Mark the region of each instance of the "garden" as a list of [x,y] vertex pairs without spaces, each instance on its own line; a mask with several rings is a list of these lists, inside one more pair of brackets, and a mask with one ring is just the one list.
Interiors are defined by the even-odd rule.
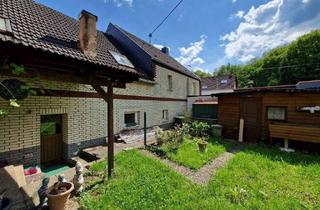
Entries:
[[181,165],[189,168],[193,170],[197,170],[209,162],[228,150],[237,145],[235,142],[227,141],[223,141],[217,133],[212,126],[204,122],[195,121],[191,123],[184,123],[180,126],[176,126],[174,129],[165,131],[159,128],[156,132],[156,138],[157,144],[149,146],[148,149],[163,158],[166,158],[177,163]]
[[[214,129],[205,123],[194,122],[180,126],[168,131],[157,130],[157,144],[145,149],[124,151],[116,155],[114,177],[110,180],[104,181],[106,165],[106,161],[94,163],[86,175],[87,182],[85,190],[80,199],[81,209],[320,209],[320,156],[300,152],[288,153],[280,151],[276,148],[263,145],[248,144],[239,146],[236,142],[221,139],[214,135]],[[185,176],[177,172],[161,160],[165,159],[185,168],[198,172],[225,153],[237,149],[230,160],[213,174],[206,185],[196,184]],[[150,158],[145,152],[151,153],[160,159]]]

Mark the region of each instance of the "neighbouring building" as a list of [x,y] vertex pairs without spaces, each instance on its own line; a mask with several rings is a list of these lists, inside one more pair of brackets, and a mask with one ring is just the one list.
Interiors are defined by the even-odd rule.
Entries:
[[[271,142],[278,139],[289,141],[293,144],[297,144],[302,142],[315,143],[320,143],[320,81],[308,81],[304,82],[300,82],[295,85],[288,85],[268,87],[259,87],[244,89],[238,89],[231,93],[223,93],[213,94],[213,96],[218,97],[218,123],[223,126],[223,135],[225,138],[238,139],[240,124],[240,119],[244,120],[243,140],[249,142],[260,142],[258,141]],[[319,144],[314,144],[311,146],[320,148]]]
[[237,88],[236,78],[237,77],[229,75],[231,76],[218,76],[206,78],[201,78],[201,95],[203,95],[205,96],[217,93],[221,93],[232,92]]
[[[79,20],[74,19],[59,12],[30,0],[17,1],[13,0],[0,0],[0,55],[3,59],[8,53],[19,62],[23,63],[27,72],[38,72],[41,78],[37,79],[24,76],[15,77],[9,73],[1,73],[0,78],[4,83],[13,84],[27,83],[37,94],[18,101],[20,108],[10,108],[7,100],[0,98],[0,108],[9,108],[11,112],[6,116],[0,118],[0,163],[5,164],[23,164],[27,165],[38,164],[60,160],[68,160],[79,152],[83,148],[105,144],[107,133],[107,105],[90,84],[93,82],[102,86],[109,81],[103,78],[112,78],[112,84],[121,83],[120,87],[127,87],[114,89],[114,129],[116,133],[126,129],[143,129],[143,112],[147,113],[147,126],[168,126],[172,123],[175,116],[183,114],[187,107],[187,95],[200,95],[200,79],[170,56],[167,49],[159,50],[116,25],[110,23],[106,32],[96,30],[97,17],[85,11],[81,13]],[[8,94],[2,88],[0,96],[4,97]],[[71,77],[64,76],[67,70],[73,73]]]

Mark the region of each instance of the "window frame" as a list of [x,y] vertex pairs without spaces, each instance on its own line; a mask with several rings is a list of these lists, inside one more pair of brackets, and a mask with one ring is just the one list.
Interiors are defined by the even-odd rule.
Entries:
[[193,96],[197,95],[197,91],[196,88],[197,90],[196,85],[197,87],[196,83],[197,82],[192,82],[193,95],[195,95]]
[[4,30],[0,28],[0,33],[2,34],[9,35],[13,35],[13,33],[11,23],[9,19],[4,17],[0,16],[0,20],[1,18],[4,22],[5,28],[5,30]]
[[165,122],[169,121],[169,110],[167,109],[163,109],[162,112],[162,120]]
[[[287,122],[288,111],[288,107],[286,106],[267,106],[266,109],[266,118],[268,121],[283,122]],[[285,113],[284,114],[284,119],[269,119],[269,109],[271,108],[279,108],[284,109]]]
[[168,91],[171,91],[172,93],[173,89],[173,76],[169,74],[167,77],[168,83]]
[[[124,120],[124,124],[126,128],[136,127],[140,125],[140,111],[133,111],[129,112],[125,112],[123,116],[124,116]],[[126,115],[130,115],[128,114],[134,114],[134,123],[127,123],[125,122],[126,120]]]

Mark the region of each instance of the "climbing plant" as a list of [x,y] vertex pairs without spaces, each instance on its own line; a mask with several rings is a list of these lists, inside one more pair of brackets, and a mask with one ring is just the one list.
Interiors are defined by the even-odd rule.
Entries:
[[[22,91],[23,92],[27,95],[32,95],[36,94],[36,92],[30,88],[30,86],[25,83],[18,80],[13,80],[18,86],[19,90],[17,90],[13,91],[9,84],[10,80],[3,80],[5,81],[0,81],[0,88],[2,95],[3,99],[8,101],[8,106],[7,108],[3,107],[0,107],[0,116],[4,116],[8,115],[11,108],[18,108],[21,106],[18,102],[19,97],[17,97],[17,93],[21,95]],[[18,65],[14,63],[10,62],[8,62],[8,58],[5,58],[1,61],[0,66],[0,73],[4,71],[13,73],[11,74],[18,77],[26,73],[25,68],[23,65]]]

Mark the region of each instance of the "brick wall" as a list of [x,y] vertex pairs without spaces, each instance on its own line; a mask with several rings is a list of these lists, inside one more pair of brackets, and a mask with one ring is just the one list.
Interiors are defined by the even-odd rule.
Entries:
[[[107,132],[107,105],[102,99],[96,98],[51,97],[45,96],[31,96],[20,102],[21,108],[10,108],[8,102],[0,98],[0,107],[10,109],[10,115],[0,118],[0,161],[7,160],[7,161],[29,163],[31,164],[39,162],[40,131],[40,121],[41,115],[58,114],[63,114],[63,140],[65,144],[72,145],[70,151],[66,151],[65,157],[70,157],[76,151],[75,146],[81,147],[90,146],[90,139],[93,145],[105,139]],[[147,118],[148,126],[153,126],[171,123],[175,116],[182,114],[187,107],[187,102],[181,101],[168,101],[142,100],[122,100],[118,99],[114,101],[115,132],[118,132],[126,128],[124,122],[124,113],[133,111],[140,113],[140,122],[134,129],[143,128],[143,112],[147,112]],[[161,67],[157,66],[156,84],[150,84],[142,82],[138,82],[127,84],[127,89],[115,89],[115,94],[158,97],[184,99],[193,92],[199,93],[199,85],[198,81],[192,79]],[[33,85],[38,88],[41,87],[54,90],[66,90],[90,92],[95,92],[89,85],[85,85],[47,81],[41,81]],[[168,75],[171,75],[173,79],[173,91],[168,90]],[[162,110],[168,110],[169,114],[169,120],[162,120]],[[8,156],[3,154],[22,154],[17,156],[14,161]],[[191,83],[196,83],[196,90],[191,89],[195,86]],[[80,143],[85,141],[85,145]]]

